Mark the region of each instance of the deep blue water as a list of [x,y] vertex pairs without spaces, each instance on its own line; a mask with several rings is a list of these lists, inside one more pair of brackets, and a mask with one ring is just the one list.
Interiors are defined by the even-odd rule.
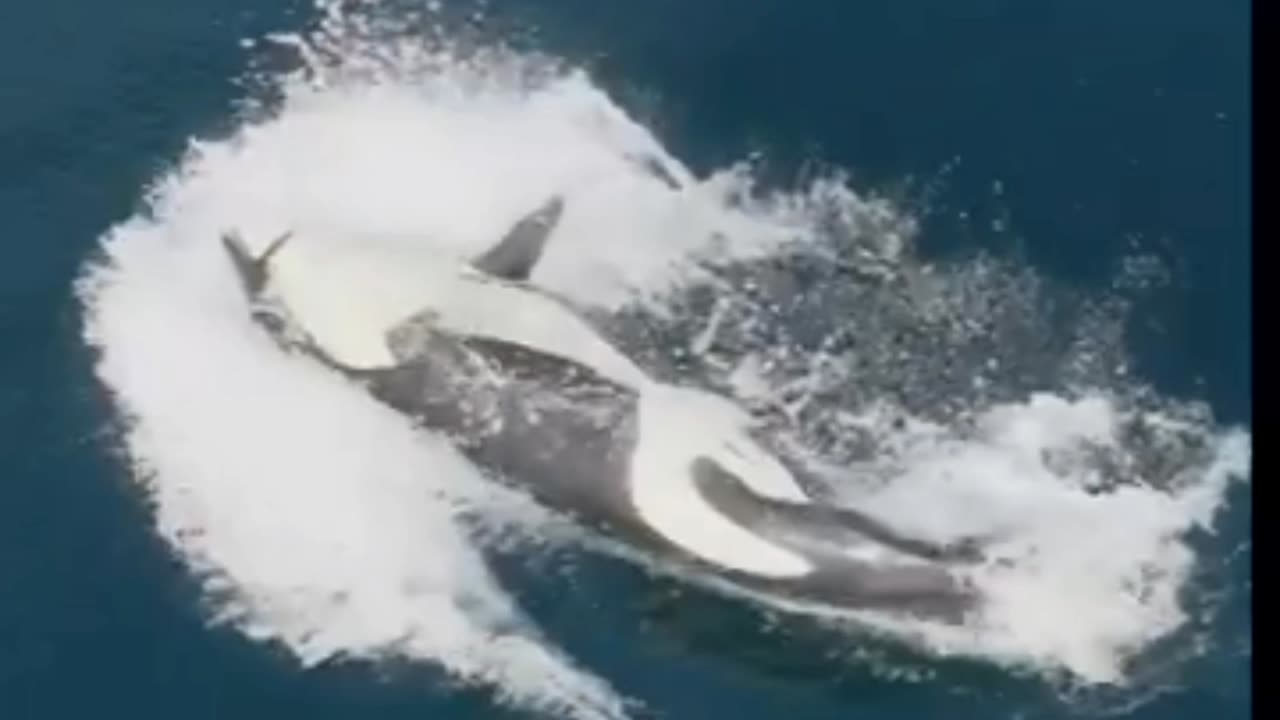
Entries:
[[[493,0],[489,13],[498,25],[539,28],[534,41],[559,55],[591,65],[610,90],[655,127],[672,152],[702,171],[764,149],[772,176],[786,181],[814,159],[849,170],[859,184],[911,193],[933,185],[923,242],[936,252],[977,243],[1020,248],[1041,272],[1076,283],[1103,284],[1132,234],[1161,249],[1177,270],[1177,285],[1144,312],[1133,335],[1141,372],[1169,393],[1200,393],[1224,422],[1250,422],[1250,18],[1244,0],[902,0],[888,4],[838,0],[651,0],[629,3],[588,0]],[[187,138],[226,127],[246,58],[237,41],[304,22],[308,7],[294,0],[50,1],[0,6],[0,458],[0,718],[392,718],[497,716],[483,692],[447,694],[417,676],[379,683],[357,669],[333,666],[301,674],[278,654],[202,624],[195,588],[151,534],[146,509],[98,435],[108,411],[81,340],[69,283],[105,228],[133,214],[143,185],[180,152]],[[1084,711],[1056,704],[1041,687],[975,664],[946,664],[938,688],[866,678],[822,678],[821,665],[778,659],[765,649],[731,647],[733,612],[716,604],[688,609],[681,622],[720,627],[710,642],[627,625],[624,618],[574,605],[571,610],[533,592],[530,609],[549,627],[568,628],[567,650],[671,718],[1069,717]],[[1241,718],[1251,711],[1250,656],[1236,652],[1202,658],[1183,672],[1182,687],[1133,712],[1139,718]],[[1228,520],[1225,545],[1249,534],[1248,499],[1239,497]],[[1250,626],[1248,601],[1239,601],[1221,622],[1225,633]],[[1009,221],[1006,234],[984,231],[997,215]],[[621,588],[646,582],[614,568]]]

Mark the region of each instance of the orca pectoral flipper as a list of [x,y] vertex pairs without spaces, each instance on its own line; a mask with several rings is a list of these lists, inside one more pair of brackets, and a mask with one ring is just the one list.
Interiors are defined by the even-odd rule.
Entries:
[[980,554],[974,540],[947,546],[904,535],[878,520],[858,511],[816,503],[799,503],[764,497],[753,492],[737,477],[707,457],[700,457],[693,462],[691,469],[693,480],[701,495],[720,512],[763,536],[795,537],[799,534],[810,534],[816,537],[839,537],[847,533],[858,535],[900,552],[930,561],[955,563],[980,561]]
[[539,208],[516,223],[497,245],[473,260],[471,264],[478,270],[494,276],[514,281],[526,281],[530,276],[533,269],[541,257],[548,237],[557,225],[563,212],[564,202],[562,196],[556,195]]

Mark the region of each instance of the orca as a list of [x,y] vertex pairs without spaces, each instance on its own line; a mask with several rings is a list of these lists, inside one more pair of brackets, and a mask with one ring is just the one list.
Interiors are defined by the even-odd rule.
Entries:
[[314,251],[287,233],[256,254],[234,231],[223,234],[222,243],[254,318],[282,348],[301,352],[363,386],[369,394],[426,430],[444,435],[478,467],[592,530],[667,564],[760,593],[841,610],[879,609],[959,624],[983,600],[965,570],[981,556],[972,542],[946,547],[905,535],[866,514],[820,502],[805,492],[798,470],[765,449],[752,433],[750,416],[730,400],[706,391],[657,382],[607,340],[569,303],[530,281],[565,208],[564,198],[556,196],[516,222],[495,246],[474,258],[395,257],[345,243]]

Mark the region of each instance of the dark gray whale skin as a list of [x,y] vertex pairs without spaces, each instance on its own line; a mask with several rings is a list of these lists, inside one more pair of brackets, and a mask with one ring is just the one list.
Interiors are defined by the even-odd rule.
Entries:
[[[806,559],[814,569],[801,577],[773,578],[712,564],[681,548],[644,522],[630,500],[630,460],[638,439],[638,394],[573,360],[496,338],[457,334],[436,328],[429,310],[407,319],[384,334],[394,365],[370,369],[350,368],[327,356],[316,344],[285,332],[286,320],[262,310],[257,298],[267,283],[266,259],[279,250],[284,238],[255,260],[235,237],[223,241],[254,309],[253,318],[285,348],[301,351],[360,384],[374,398],[415,421],[420,427],[444,435],[471,461],[501,482],[515,485],[547,507],[567,515],[581,525],[694,574],[705,573],[760,593],[847,610],[880,609],[956,624],[981,604],[981,596],[955,571],[978,556],[972,547],[942,547],[900,534],[867,515],[818,503],[792,503],[761,497],[708,457],[697,458],[688,469],[691,479],[709,505],[744,528]],[[505,242],[517,235],[541,244],[562,206],[549,204],[517,225]],[[536,261],[536,253],[498,248],[484,255],[510,275],[527,275],[527,269],[510,265]],[[872,562],[849,557],[846,548],[870,543],[894,550],[902,560]]]

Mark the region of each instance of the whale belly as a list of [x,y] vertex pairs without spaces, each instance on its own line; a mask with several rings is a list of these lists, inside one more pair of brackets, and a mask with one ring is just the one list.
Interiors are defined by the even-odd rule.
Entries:
[[428,309],[435,314],[440,328],[462,335],[502,339],[574,361],[625,387],[638,388],[650,382],[644,372],[570,309],[540,292],[482,275],[445,258],[405,250],[301,244],[291,245],[274,260],[270,292],[285,304],[315,342],[331,356],[349,366],[364,369],[389,366],[395,362],[385,343],[385,332],[415,314]]

